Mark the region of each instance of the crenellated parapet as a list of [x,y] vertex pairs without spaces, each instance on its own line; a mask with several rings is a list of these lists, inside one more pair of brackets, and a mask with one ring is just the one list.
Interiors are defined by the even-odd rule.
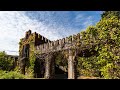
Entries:
[[[36,44],[34,45],[38,45],[41,44],[46,43],[51,41],[49,40],[43,36],[35,32],[33,33],[32,34],[30,29],[29,31],[27,31],[24,38],[20,39],[20,46],[22,44],[23,45],[31,43],[29,42],[34,42]],[[39,42],[39,43],[38,44],[38,42]]]
[[53,41],[39,45],[36,46],[36,53],[42,53],[40,54],[44,53],[58,51],[70,48],[75,47],[77,47],[80,43],[81,40],[82,42],[82,38],[79,32],[77,35],[72,35],[68,37]]
[[[25,55],[26,55],[25,53],[27,53],[31,51],[35,48],[35,46],[41,45],[41,44],[48,43],[48,42],[51,42],[51,41],[44,37],[43,36],[35,32],[33,33],[31,32],[31,30],[28,31],[25,33],[25,37],[21,39],[20,39],[20,42],[19,42],[19,55],[20,55],[20,57],[26,56]],[[27,50],[26,49],[27,49]],[[29,50],[28,49],[29,49]],[[27,51],[28,50],[28,51]]]

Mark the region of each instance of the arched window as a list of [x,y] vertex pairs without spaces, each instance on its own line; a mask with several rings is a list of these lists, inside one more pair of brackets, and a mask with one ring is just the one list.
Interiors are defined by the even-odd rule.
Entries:
[[22,57],[29,57],[29,44],[25,44],[27,45],[23,46],[23,52]]

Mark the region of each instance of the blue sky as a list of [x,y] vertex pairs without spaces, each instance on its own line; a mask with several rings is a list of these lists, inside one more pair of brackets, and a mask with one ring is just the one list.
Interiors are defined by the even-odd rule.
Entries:
[[55,40],[60,39],[64,37],[66,37],[70,35],[79,33],[80,31],[85,30],[88,26],[93,25],[94,25],[100,20],[102,11],[0,11],[0,51],[6,51],[7,54],[16,55],[18,55],[19,45],[18,45],[20,38],[23,38],[25,34],[25,32],[29,30],[30,29],[33,31],[31,32],[35,32],[35,31],[39,33],[47,38],[51,40]]

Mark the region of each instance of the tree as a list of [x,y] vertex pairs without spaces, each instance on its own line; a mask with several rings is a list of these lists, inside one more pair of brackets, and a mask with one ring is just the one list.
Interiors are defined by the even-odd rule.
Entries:
[[106,18],[104,17],[108,18],[114,15],[115,16],[116,16],[120,17],[120,11],[106,11],[102,13],[101,16],[102,18]]
[[[120,78],[120,70],[119,66],[120,60],[120,11],[106,11],[101,15],[101,19],[94,27],[92,26],[88,27],[86,31],[84,31],[85,34],[83,38],[85,38],[85,41],[83,42],[89,42],[90,45],[90,40],[93,40],[95,44],[96,41],[98,44],[103,41],[105,42],[101,44],[96,46],[94,47],[96,48],[90,48],[92,49],[88,51],[93,51],[93,50],[97,51],[98,54],[96,56],[95,54],[92,56],[86,57],[84,56],[79,58],[78,61],[78,68],[81,74],[86,75],[90,75],[97,76],[109,79]],[[90,52],[88,53],[93,53],[91,52]],[[90,37],[91,36],[93,37]],[[90,38],[92,39],[89,39]]]
[[9,58],[7,58],[7,54],[3,51],[4,52],[0,52],[0,69],[3,70],[7,70],[7,71],[11,70],[11,68],[13,65],[13,60]]

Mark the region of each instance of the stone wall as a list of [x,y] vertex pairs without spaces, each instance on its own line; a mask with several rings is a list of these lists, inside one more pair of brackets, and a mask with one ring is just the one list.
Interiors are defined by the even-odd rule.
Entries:
[[[69,52],[68,53],[68,58],[67,56],[68,64],[68,78],[71,79],[75,79],[76,77],[76,59],[78,52],[81,52],[79,51],[85,48],[91,47],[92,45],[92,43],[91,43],[88,45],[84,45],[84,41],[81,34],[79,33],[75,35],[70,36],[65,38],[53,41],[51,41],[39,34],[35,32],[33,33],[32,34],[30,29],[26,34],[24,38],[22,38],[19,44],[20,44],[20,48],[19,53],[22,63],[23,61],[22,60],[27,60],[25,59],[24,58],[24,57],[30,60],[27,61],[32,61],[33,66],[37,56],[39,59],[39,60],[44,58],[45,60],[45,78],[48,79],[49,79],[54,77],[54,72],[55,72],[54,68],[55,68],[54,52],[65,51]],[[24,64],[21,64],[22,67],[20,68],[24,71],[22,72],[25,73],[25,69]],[[25,53],[29,52],[29,54],[28,55]],[[29,48],[26,47],[29,45]],[[34,55],[34,59],[33,57]]]
[[80,42],[81,40],[82,42],[82,38],[79,32],[77,35],[73,35],[65,38],[54,41],[53,41],[39,45],[38,44],[35,48],[36,53],[42,53],[40,54],[44,53],[53,52],[57,51],[64,50],[72,48],[79,46]]
[[31,48],[31,43],[33,43],[33,47],[38,46],[36,45],[40,45],[46,43],[51,42],[51,41],[41,35],[35,32],[33,34],[30,29],[29,31],[27,31],[24,38],[20,39],[19,46],[19,54],[22,58],[24,55],[23,54],[25,53],[25,49],[26,45],[30,45]]

